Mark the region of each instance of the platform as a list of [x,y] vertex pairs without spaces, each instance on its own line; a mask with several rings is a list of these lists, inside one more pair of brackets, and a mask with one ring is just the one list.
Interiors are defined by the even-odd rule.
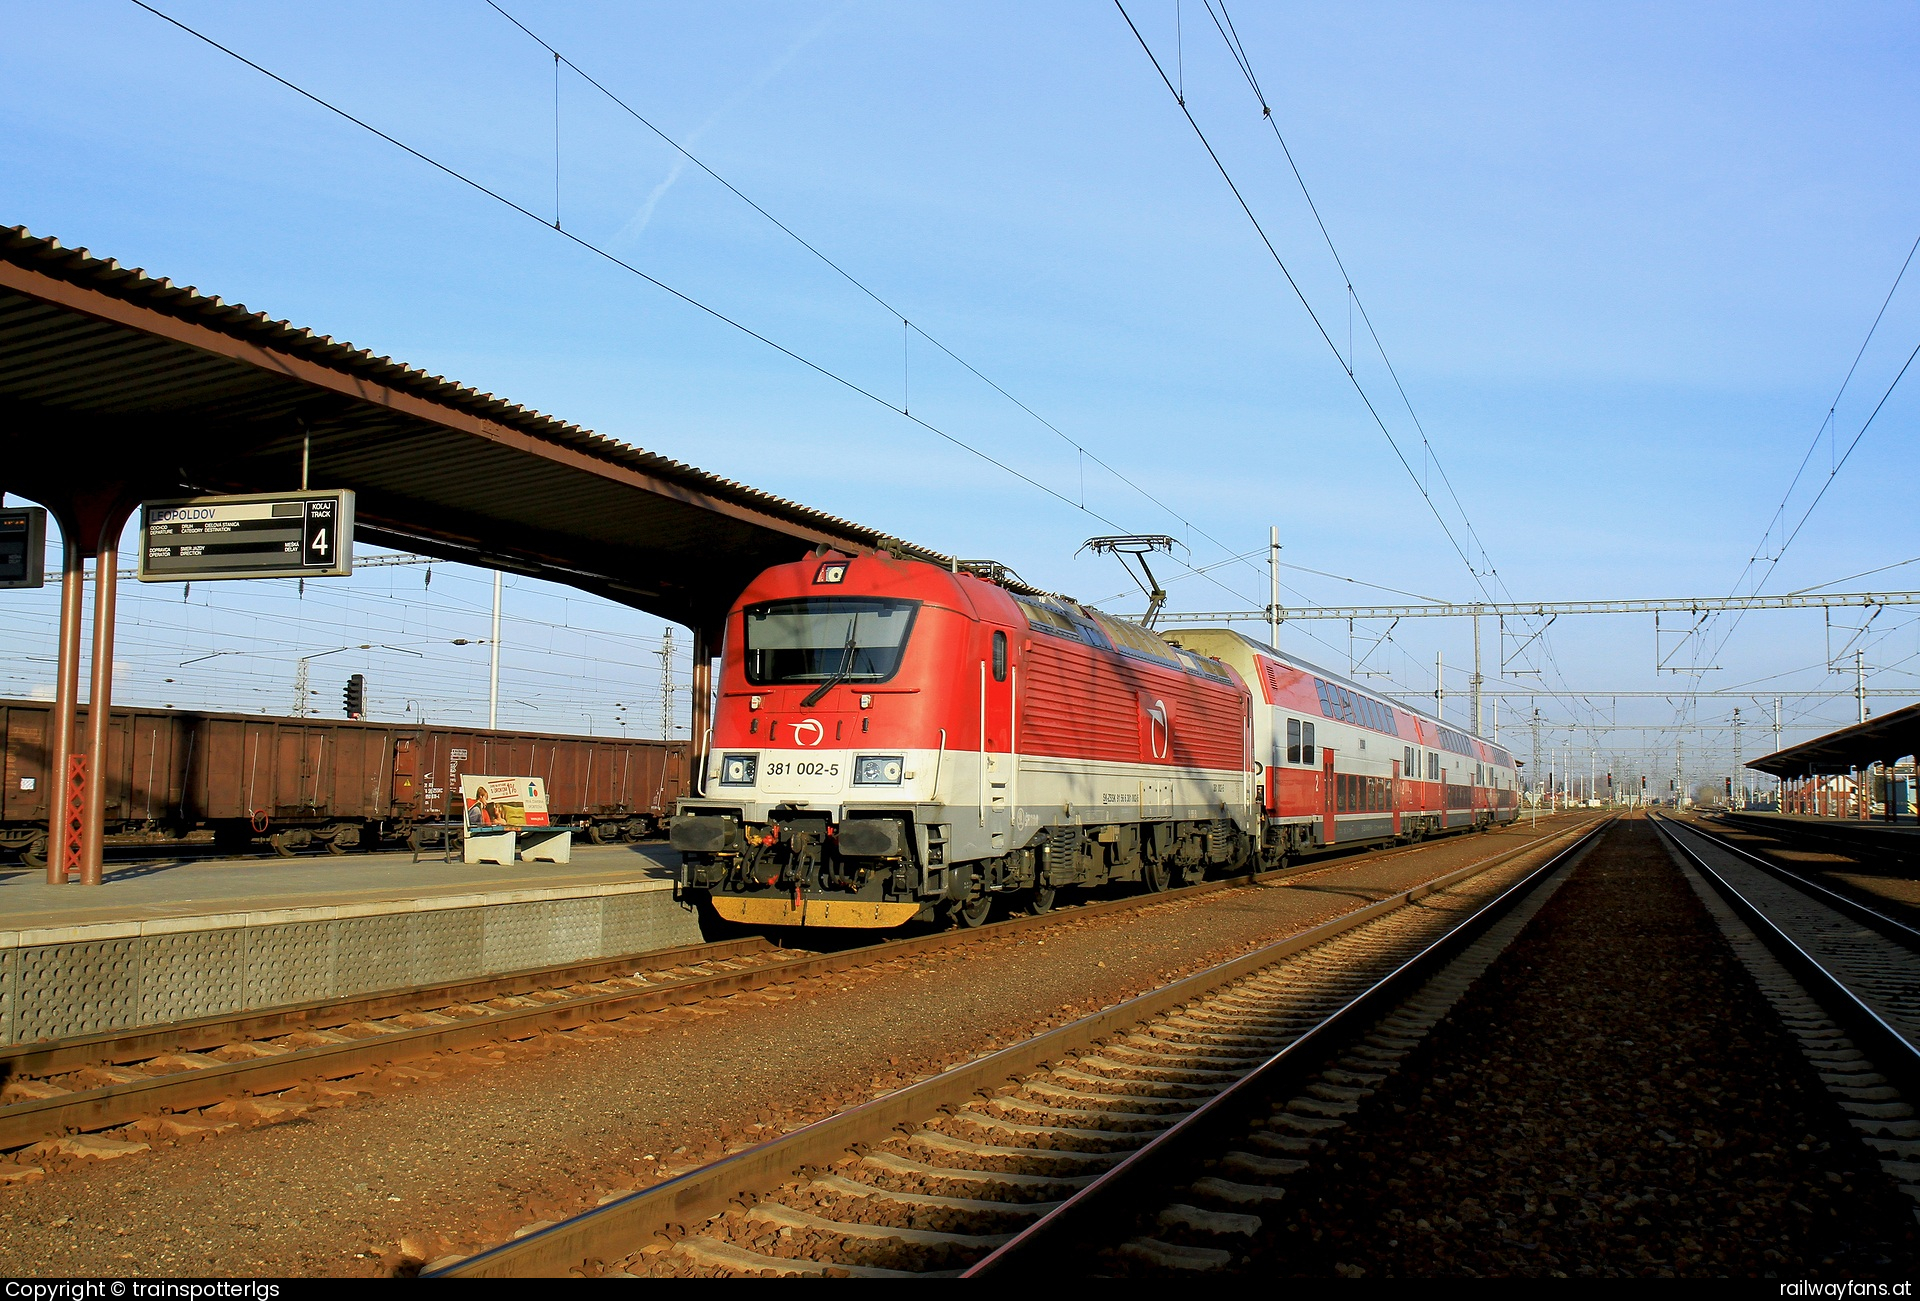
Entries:
[[1815,835],[1840,840],[1863,849],[1878,847],[1904,855],[1920,854],[1920,824],[1910,817],[1892,823],[1880,818],[1863,819],[1827,817],[1766,811],[1738,811],[1719,815],[1731,824],[1750,826],[1756,830],[1773,829],[1785,834]]
[[152,859],[113,865],[99,888],[47,886],[37,870],[0,871],[0,1045],[96,1033],[667,948],[702,940],[696,911],[675,898],[672,874],[677,855],[662,843],[578,847],[568,866],[522,862],[507,866],[420,861],[405,852],[294,859]]

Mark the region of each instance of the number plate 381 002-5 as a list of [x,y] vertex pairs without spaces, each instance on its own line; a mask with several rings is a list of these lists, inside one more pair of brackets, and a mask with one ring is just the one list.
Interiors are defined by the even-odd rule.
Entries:
[[773,793],[836,793],[843,788],[846,761],[836,758],[763,758],[758,783],[761,790]]

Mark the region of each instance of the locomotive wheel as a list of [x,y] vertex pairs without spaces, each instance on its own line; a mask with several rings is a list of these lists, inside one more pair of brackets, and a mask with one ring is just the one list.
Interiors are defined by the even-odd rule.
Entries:
[[1157,893],[1166,891],[1171,883],[1171,872],[1165,860],[1147,862],[1143,867],[1141,881],[1143,888],[1146,892]]
[[968,928],[977,928],[987,921],[993,906],[993,896],[984,890],[954,907],[953,915],[962,926]]
[[1028,893],[1027,901],[1030,912],[1034,915],[1041,915],[1051,912],[1055,906],[1058,888],[1049,882],[1035,885]]

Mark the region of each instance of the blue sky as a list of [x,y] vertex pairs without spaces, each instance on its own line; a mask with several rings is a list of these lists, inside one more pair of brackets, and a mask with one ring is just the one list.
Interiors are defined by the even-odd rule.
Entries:
[[[875,393],[934,424],[1054,490],[1047,495],[582,250],[126,3],[15,8],[0,53],[0,221],[21,224],[709,469],[962,555],[997,557],[1036,582],[1097,601],[1129,590],[1114,564],[1074,552],[1108,525],[1181,535],[1195,568],[1262,548],[1278,523],[1290,563],[1439,598],[1470,599],[1478,588],[1414,483],[1423,477],[1457,538],[1465,528],[1361,326],[1353,371],[1414,467],[1405,471],[1112,5],[507,4],[517,17],[931,334],[1165,505],[1127,486],[903,329],[892,316],[566,70],[559,87],[559,214],[566,228]],[[1910,6],[1428,5],[1236,6],[1231,16],[1283,132],[1431,444],[1505,590],[1523,600],[1728,593],[1740,579],[1920,227],[1919,16]],[[555,201],[555,88],[552,58],[484,3],[264,6],[169,0],[158,7],[542,216]],[[1348,296],[1283,156],[1200,2],[1128,5],[1337,346],[1348,353]],[[1766,585],[1783,592],[1920,555],[1911,515],[1917,375],[1895,392]],[[1893,609],[1852,643],[1817,612],[1748,616],[1699,681],[1758,693],[1848,687],[1824,669],[1829,653],[1864,643],[1873,687],[1920,687],[1920,625]],[[127,691],[209,705],[330,641],[326,627],[252,626],[236,593],[197,591],[199,638],[249,648],[224,678],[167,684],[170,591],[133,600]],[[594,657],[628,658],[616,695],[657,694],[656,622],[521,583],[508,673],[595,679]],[[1694,680],[1656,672],[1651,617],[1560,619],[1538,682],[1581,689],[1668,690]],[[423,655],[367,663],[377,681],[470,702],[473,666],[436,646],[470,630],[400,569],[356,578],[329,597],[359,610],[410,592]],[[1832,423],[1843,451],[1920,337],[1920,271],[1890,304]],[[1437,650],[1462,694],[1471,630],[1424,619],[1400,623],[1367,660],[1404,689],[1430,689]],[[1671,723],[1665,701],[1539,702],[1566,742],[1615,745],[1667,773],[1671,736],[1565,732],[1568,722]],[[1169,584],[1176,607],[1211,610],[1265,599],[1260,555]],[[1288,602],[1345,603],[1391,595],[1290,570]],[[1285,644],[1344,670],[1346,625],[1290,628]],[[538,629],[590,625],[627,641],[579,643],[576,662],[541,657]],[[1851,701],[1788,701],[1789,737],[1851,719]],[[557,684],[513,724],[611,706]],[[1796,518],[1837,454],[1822,442],[1788,515]],[[1690,734],[1690,753],[1730,753],[1724,730]],[[1909,567],[1846,586],[1920,587]],[[1701,704],[1712,723],[1740,700]]]

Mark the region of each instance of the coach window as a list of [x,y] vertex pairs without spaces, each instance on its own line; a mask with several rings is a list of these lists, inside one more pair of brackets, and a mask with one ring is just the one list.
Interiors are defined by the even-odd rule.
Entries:
[[1288,763],[1302,763],[1302,726],[1300,720],[1289,718],[1287,722],[1286,754]]
[[1404,746],[1403,751],[1404,756],[1402,768],[1402,776],[1410,778],[1415,776],[1413,761],[1413,748]]
[[999,682],[1006,682],[1008,665],[1008,642],[1005,632],[995,630],[992,636],[992,666],[994,681]]
[[1315,726],[1311,721],[1302,722],[1302,732],[1301,763],[1311,766],[1317,764],[1315,749]]

